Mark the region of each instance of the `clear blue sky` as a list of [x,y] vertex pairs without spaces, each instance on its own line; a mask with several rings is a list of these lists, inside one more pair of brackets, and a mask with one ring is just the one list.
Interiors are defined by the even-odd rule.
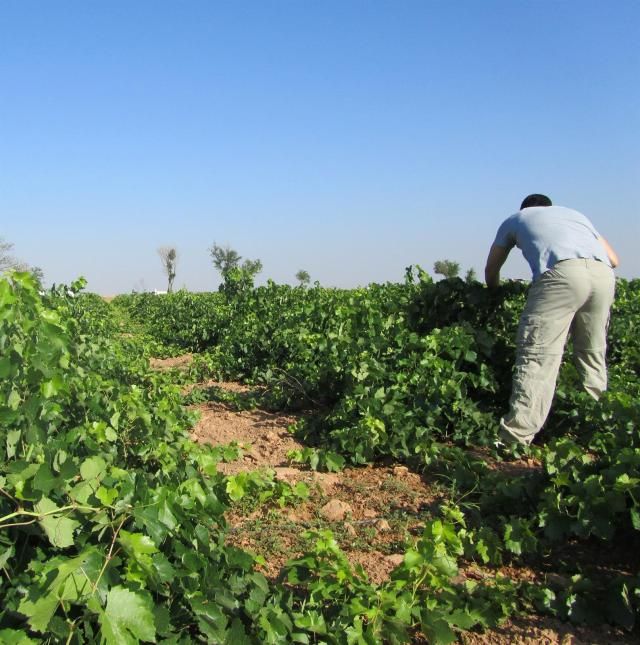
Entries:
[[[66,282],[84,274],[92,291],[108,294],[166,286],[156,248],[172,243],[180,253],[176,283],[194,290],[215,289],[219,281],[207,250],[215,240],[264,263],[262,278],[291,283],[301,267],[325,285],[346,286],[401,279],[408,264],[419,264],[431,272],[435,259],[452,258],[480,273],[497,227],[529,192],[545,192],[557,203],[582,210],[620,253],[620,276],[640,277],[640,1],[481,0],[361,1],[264,0],[252,2],[84,1],[53,2],[4,0],[0,4],[0,235],[15,244],[15,256],[43,268],[48,282]],[[502,273],[508,277],[528,277],[528,268],[516,248]]]

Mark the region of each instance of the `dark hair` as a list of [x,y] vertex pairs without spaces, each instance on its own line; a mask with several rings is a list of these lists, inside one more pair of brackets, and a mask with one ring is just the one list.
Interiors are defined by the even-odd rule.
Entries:
[[552,205],[550,198],[545,195],[541,194],[531,194],[526,197],[523,201],[520,208],[521,210],[529,207],[540,206],[547,207]]

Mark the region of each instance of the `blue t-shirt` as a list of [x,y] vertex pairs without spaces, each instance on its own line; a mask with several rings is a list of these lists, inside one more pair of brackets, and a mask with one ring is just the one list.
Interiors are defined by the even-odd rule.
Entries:
[[499,228],[494,243],[509,250],[515,246],[520,248],[532,271],[534,281],[558,262],[569,259],[582,258],[599,260],[611,266],[604,245],[598,240],[599,234],[586,216],[575,210],[559,206],[531,207],[523,209],[506,219]]

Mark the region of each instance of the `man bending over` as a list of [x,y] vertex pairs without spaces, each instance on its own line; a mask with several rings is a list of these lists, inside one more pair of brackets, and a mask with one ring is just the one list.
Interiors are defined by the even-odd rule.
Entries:
[[615,276],[612,269],[618,265],[618,257],[606,240],[599,234],[586,216],[575,210],[554,205],[546,195],[534,194],[525,198],[519,211],[505,220],[501,225],[489,253],[485,269],[487,287],[494,288],[499,284],[500,270],[512,248],[518,246],[531,267],[533,280],[519,325],[516,341],[516,355],[509,412],[501,420],[501,441],[529,445],[545,421],[550,409],[567,335],[572,334],[575,363],[586,391],[597,399],[607,386],[607,375],[605,359],[607,326],[614,295]]

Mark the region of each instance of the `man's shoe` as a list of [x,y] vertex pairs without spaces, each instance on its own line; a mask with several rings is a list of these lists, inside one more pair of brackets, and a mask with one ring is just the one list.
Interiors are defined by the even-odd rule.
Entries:
[[528,446],[517,441],[506,442],[501,439],[497,439],[494,443],[494,453],[497,459],[504,461],[508,461],[516,459],[520,459],[528,455],[529,450]]

